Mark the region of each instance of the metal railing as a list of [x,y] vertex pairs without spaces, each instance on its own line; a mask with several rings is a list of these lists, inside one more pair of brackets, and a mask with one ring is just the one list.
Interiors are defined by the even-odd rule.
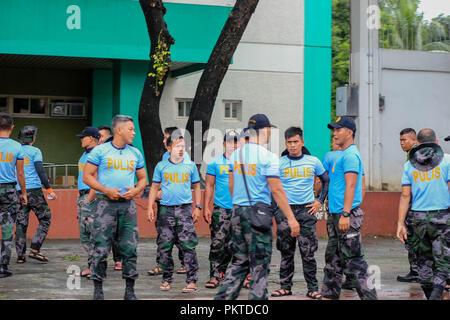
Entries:
[[51,184],[55,184],[56,182],[56,169],[59,168],[64,168],[64,185],[68,185],[68,168],[71,167],[78,167],[78,165],[76,164],[61,164],[49,163],[45,163],[44,162],[43,167],[48,170],[47,174]]

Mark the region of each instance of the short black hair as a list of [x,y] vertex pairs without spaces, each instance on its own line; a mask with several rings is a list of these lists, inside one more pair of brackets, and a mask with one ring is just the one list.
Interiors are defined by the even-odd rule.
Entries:
[[177,127],[168,127],[164,129],[164,133],[167,134],[172,135],[173,132],[177,130],[179,130],[179,128]]
[[400,131],[400,136],[407,134],[412,134],[415,138],[416,136],[416,131],[412,128],[406,128]]
[[177,141],[181,139],[184,139],[183,136],[179,135],[174,135],[172,138],[172,135],[168,137],[166,143],[167,147],[170,147],[174,141]]
[[108,126],[99,126],[98,128],[99,132],[101,130],[108,130],[111,136],[112,132],[112,129]]
[[436,139],[436,136],[435,131],[429,128],[425,128],[425,129],[420,130],[417,136],[417,139],[419,143],[435,143]]
[[302,140],[303,140],[303,130],[299,127],[291,127],[286,130],[284,136],[285,134],[285,139],[288,139],[293,137],[297,135],[299,135]]
[[122,123],[127,122],[129,121],[134,122],[132,117],[131,116],[123,115],[119,115],[121,114],[117,115],[112,119],[111,127],[112,127],[114,131],[115,129],[116,128],[118,123]]
[[13,117],[10,115],[5,113],[1,113],[0,116],[0,130],[10,130],[11,128],[14,124]]

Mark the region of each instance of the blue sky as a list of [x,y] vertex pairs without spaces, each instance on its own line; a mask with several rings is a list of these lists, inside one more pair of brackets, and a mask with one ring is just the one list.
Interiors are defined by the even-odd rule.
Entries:
[[421,0],[421,4],[419,7],[419,12],[424,12],[424,17],[426,20],[430,20],[435,17],[439,15],[440,13],[444,13],[446,15],[450,15],[450,0]]

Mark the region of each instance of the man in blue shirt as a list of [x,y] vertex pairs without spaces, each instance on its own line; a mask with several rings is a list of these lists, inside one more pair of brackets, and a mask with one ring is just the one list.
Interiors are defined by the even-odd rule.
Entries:
[[[0,114],[0,219],[2,236],[0,258],[0,278],[11,276],[12,272],[7,269],[10,261],[13,242],[13,233],[14,225],[16,220],[19,203],[19,197],[16,188],[16,184],[19,183],[21,189],[26,189],[24,169],[24,157],[22,151],[21,145],[17,142],[9,138],[14,127],[13,118],[8,114]],[[28,201],[26,192],[20,195],[20,201],[22,206],[26,206]]]
[[364,213],[359,206],[362,201],[362,192],[363,166],[359,152],[354,142],[354,137],[356,130],[355,122],[351,118],[344,116],[338,118],[335,123],[327,125],[329,129],[333,130],[333,139],[342,151],[342,156],[335,161],[329,173],[330,182],[328,195],[329,199],[329,208],[330,214],[327,221],[328,244],[325,255],[324,279],[321,293],[324,299],[339,299],[344,272],[355,275],[355,282],[357,293],[361,299],[377,299],[376,291],[368,281],[368,266],[362,251],[361,229]]
[[[77,201],[79,230],[81,243],[88,255],[88,268],[79,273],[81,277],[86,277],[90,278],[90,266],[92,265],[93,245],[91,239],[92,230],[93,226],[95,213],[92,208],[91,204],[96,192],[83,182],[83,174],[87,161],[88,156],[93,149],[98,145],[101,137],[99,130],[94,127],[85,127],[82,133],[76,136],[81,139],[81,147],[85,150],[80,158],[78,162],[78,183],[79,197]],[[113,253],[114,251],[114,244],[113,246]]]
[[[171,255],[175,240],[179,241],[183,251],[184,262],[187,270],[186,279],[187,286],[181,291],[185,294],[198,291],[196,284],[197,280],[198,263],[195,248],[198,243],[198,239],[194,225],[202,208],[201,203],[200,177],[195,163],[184,158],[185,142],[181,135],[173,135],[167,139],[167,144],[171,157],[166,161],[160,161],[155,168],[153,176],[153,182],[150,190],[148,208],[148,221],[153,222],[156,216],[153,208],[157,193],[161,188],[161,199],[159,208],[157,229],[160,239],[158,244],[160,253],[160,264],[163,270],[162,284],[159,288],[164,291],[170,290],[173,279],[173,259]],[[191,185],[194,185],[194,199],[192,199]],[[195,209],[192,211],[192,204],[195,200]]]
[[[46,174],[43,167],[43,159],[41,150],[33,146],[36,140],[37,128],[33,126],[25,126],[20,131],[18,137],[22,144],[22,151],[24,158],[24,166],[26,185],[26,190],[28,202],[27,206],[19,207],[19,210],[16,223],[15,243],[17,255],[17,263],[25,263],[26,239],[26,234],[28,227],[30,211],[33,211],[39,222],[38,227],[33,237],[30,247],[29,257],[44,262],[48,261],[47,257],[40,253],[40,249],[48,233],[51,221],[51,212],[42,190],[43,184],[51,200],[56,199],[56,195],[51,188]],[[24,193],[23,189],[17,186],[18,192]]]
[[[297,238],[291,237],[286,218],[281,210],[276,213],[277,233],[277,249],[281,251],[280,274],[280,280],[281,288],[273,292],[271,296],[278,297],[292,295],[292,290],[294,270],[294,259],[297,239],[302,260],[304,277],[307,283],[308,291],[306,296],[312,299],[320,300],[321,296],[318,292],[318,282],[316,277],[317,265],[314,255],[318,248],[318,241],[316,235],[316,225],[317,219],[315,215],[321,208],[327,196],[329,179],[327,173],[319,159],[313,156],[303,154],[304,147],[303,130],[298,127],[290,127],[285,132],[286,147],[288,154],[280,158],[280,174],[282,185],[295,216],[300,225],[300,234]],[[316,200],[314,194],[314,184],[316,175],[320,180],[322,186],[320,196]]]
[[[220,281],[223,279],[227,266],[231,259],[231,248],[228,247],[231,240],[231,210],[233,205],[229,187],[229,177],[231,164],[229,160],[231,153],[237,148],[238,138],[238,133],[233,130],[225,134],[223,143],[224,153],[214,159],[209,163],[206,171],[205,204],[205,210],[204,217],[206,222],[210,224],[211,240],[209,259],[210,263],[210,279],[204,287],[213,289],[219,286]],[[212,201],[214,196],[214,201],[213,212],[211,212],[209,205]]]
[[[402,179],[402,192],[399,205],[399,213],[397,235],[400,242],[411,241],[413,247],[417,257],[418,272],[422,289],[428,300],[440,300],[446,284],[450,276],[450,268],[449,255],[450,249],[448,241],[450,234],[450,156],[444,153],[439,145],[434,130],[426,128],[420,131],[417,136],[419,145],[411,149],[409,161],[405,163]],[[405,218],[408,212],[411,198],[412,199],[411,212],[413,216],[413,236],[410,240],[405,224]]]
[[[138,234],[136,205],[133,198],[143,191],[147,183],[147,177],[144,159],[140,151],[130,145],[135,137],[135,129],[132,117],[117,114],[112,121],[113,137],[112,141],[97,146],[89,154],[83,175],[83,182],[96,191],[96,197],[93,204],[95,213],[92,235],[94,250],[91,268],[91,277],[94,281],[94,300],[104,300],[102,284],[106,277],[107,258],[109,254],[116,231],[118,229],[119,251],[122,258],[122,278],[126,280],[124,300],[135,300],[134,287],[135,280],[138,276],[137,267],[137,252]],[[137,185],[134,184],[135,175],[137,179]]]
[[234,151],[230,157],[232,174],[229,175],[229,187],[233,202],[231,223],[232,227],[232,260],[226,271],[225,278],[222,282],[219,291],[215,297],[216,300],[236,300],[249,270],[251,275],[249,294],[249,300],[264,300],[268,299],[267,284],[272,248],[272,228],[273,210],[271,206],[272,196],[286,216],[291,230],[291,236],[296,237],[301,229],[290,207],[280,180],[279,163],[278,157],[264,147],[270,140],[272,125],[265,114],[256,114],[250,118],[248,124],[249,142]]
[[[164,129],[164,136],[163,143],[166,150],[162,157],[162,161],[167,161],[170,157],[170,152],[168,151],[167,140],[173,134],[180,136],[182,132],[176,127],[168,127]],[[156,262],[157,266],[155,268],[148,270],[148,275],[154,276],[164,273],[159,263],[160,255],[159,247],[160,249],[159,243],[160,239],[159,232],[156,239],[157,245]],[[178,257],[181,264],[181,268],[177,270],[177,274],[186,274],[186,269],[184,265],[183,249],[182,249],[181,245],[177,239],[175,239],[175,245],[178,249]],[[160,210],[159,209],[161,197],[161,191],[159,191],[156,198],[157,210],[157,214]],[[190,161],[189,153],[184,152],[183,159]],[[157,215],[155,223],[156,228],[158,228],[158,215]]]

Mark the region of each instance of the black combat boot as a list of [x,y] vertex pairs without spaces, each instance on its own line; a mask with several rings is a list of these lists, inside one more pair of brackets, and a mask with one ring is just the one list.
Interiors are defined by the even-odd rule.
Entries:
[[441,300],[443,294],[445,289],[445,286],[443,285],[434,285],[431,292],[428,300]]
[[407,275],[403,276],[399,276],[397,277],[397,281],[402,282],[408,282],[415,283],[419,283],[420,281],[418,274],[412,271],[410,271]]
[[8,266],[6,265],[1,265],[0,268],[0,278],[3,278],[8,277],[12,275],[12,272],[8,270]]
[[133,279],[126,279],[126,285],[124,297],[124,300],[137,300],[137,299],[134,293],[134,288],[135,280]]
[[96,280],[94,280],[94,293],[93,300],[104,300],[104,296],[102,286],[102,281]]

